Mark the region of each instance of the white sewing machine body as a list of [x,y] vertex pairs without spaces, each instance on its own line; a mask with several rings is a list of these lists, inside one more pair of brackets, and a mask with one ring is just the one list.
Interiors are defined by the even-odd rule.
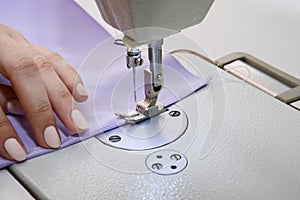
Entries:
[[[42,199],[299,199],[300,195],[300,133],[300,117],[299,110],[282,102],[241,80],[231,74],[204,60],[189,54],[174,54],[179,61],[194,73],[213,77],[209,85],[176,104],[187,116],[188,125],[182,136],[169,144],[153,149],[133,151],[116,148],[105,144],[95,137],[89,139],[61,150],[32,159],[20,164],[14,165],[9,168],[11,173],[36,197]],[[188,42],[184,43],[178,40],[179,36],[175,35],[165,39],[164,46],[169,51],[184,48],[199,50]],[[168,169],[163,176],[159,171],[161,166],[156,164],[166,164]],[[181,160],[187,161],[182,165]]]
[[[198,61],[202,68],[215,75],[208,87],[203,89],[178,103],[188,117],[188,127],[184,134],[174,142],[160,148],[142,151],[131,151],[119,149],[104,144],[95,137],[56,152],[32,159],[20,165],[14,165],[10,168],[15,175],[21,179],[36,197],[54,199],[196,199],[200,198],[209,199],[258,199],[265,198],[280,199],[284,198],[297,199],[299,195],[298,181],[300,180],[299,165],[299,148],[300,135],[296,134],[300,127],[299,121],[300,117],[298,111],[251,86],[227,73],[222,71],[203,61]],[[184,170],[176,174],[160,175],[150,171],[146,164],[148,156],[154,153],[165,156],[164,150],[171,150],[186,157],[188,163]],[[171,154],[167,153],[166,162],[169,167],[178,165],[169,158]]]

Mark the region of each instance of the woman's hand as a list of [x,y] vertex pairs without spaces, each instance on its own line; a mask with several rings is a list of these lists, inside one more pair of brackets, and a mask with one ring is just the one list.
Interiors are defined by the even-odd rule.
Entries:
[[57,130],[54,117],[54,111],[66,127],[73,132],[84,132],[88,127],[87,121],[78,109],[74,100],[81,102],[87,99],[88,95],[78,74],[63,58],[56,53],[44,48],[30,44],[19,32],[7,26],[0,24],[0,72],[4,77],[10,81],[12,87],[0,85],[0,156],[10,160],[21,161],[26,159],[26,152],[23,143],[17,135],[12,125],[7,118],[5,114],[25,114],[33,131],[32,136],[38,145],[45,148],[58,148],[61,144],[60,137]]

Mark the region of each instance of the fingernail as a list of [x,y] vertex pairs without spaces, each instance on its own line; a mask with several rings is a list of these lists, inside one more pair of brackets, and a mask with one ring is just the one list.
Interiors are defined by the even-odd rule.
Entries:
[[44,139],[47,144],[52,148],[56,148],[60,147],[61,143],[59,135],[55,127],[53,126],[48,126],[44,131]]
[[80,131],[84,131],[88,129],[89,127],[87,120],[85,118],[80,111],[75,109],[71,113],[71,117],[75,125]]
[[79,95],[82,96],[88,96],[88,92],[87,91],[83,85],[82,83],[78,83],[76,86],[76,89]]
[[17,161],[21,161],[25,160],[27,156],[25,151],[18,141],[14,138],[10,138],[6,140],[4,144],[4,147],[7,152],[13,159]]
[[18,100],[14,99],[10,99],[9,101],[8,99],[7,106],[7,111],[10,113],[20,115],[24,115],[25,113],[23,109]]

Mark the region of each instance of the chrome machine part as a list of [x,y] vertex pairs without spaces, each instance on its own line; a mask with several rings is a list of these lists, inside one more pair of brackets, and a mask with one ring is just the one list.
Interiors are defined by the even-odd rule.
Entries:
[[139,49],[135,49],[129,48],[127,50],[126,60],[127,58],[127,66],[128,68],[132,68],[133,87],[134,89],[134,98],[135,102],[137,102],[136,89],[136,67],[139,66],[143,64],[143,60],[141,56],[141,51]]
[[[144,70],[144,87],[145,97],[142,102],[137,103],[136,110],[128,114],[124,114],[116,113],[116,116],[120,118],[125,120],[130,123],[136,123],[146,119],[157,115],[164,111],[164,106],[157,101],[159,93],[162,87],[163,81],[163,76],[162,53],[162,48],[163,40],[159,40],[151,43],[148,46],[148,51],[150,66]],[[127,67],[132,68],[133,72],[133,78],[134,90],[135,90],[135,71],[135,67],[142,64],[141,51],[136,49],[129,49],[127,52]],[[136,95],[135,91],[134,92],[135,101],[136,99]]]
[[173,105],[166,111],[162,113],[158,116],[150,118],[134,125],[130,124],[125,125],[108,132],[97,135],[97,139],[110,146],[122,149],[131,150],[144,150],[157,148],[168,144],[174,141],[180,137],[184,134],[187,128],[188,124],[188,119],[184,111],[177,106]]
[[143,64],[143,60],[141,56],[141,50],[135,48],[131,49],[133,48],[128,48],[127,51],[127,57],[126,55],[127,63],[127,67],[130,68],[134,68]]
[[144,73],[145,91],[145,99],[141,102],[137,104],[137,106],[136,110],[141,113],[147,117],[150,117],[158,114],[162,111],[163,107],[162,103],[157,102],[158,95],[162,87],[163,82],[163,78],[162,55],[162,46],[163,42],[164,41],[160,40],[159,41],[153,42],[148,45],[148,52],[150,64],[150,67],[145,69]]
[[150,70],[152,73],[152,77],[151,77],[153,84],[153,88],[155,91],[159,91],[160,90],[163,83],[163,76],[162,57],[162,48],[163,40],[159,40],[154,42],[153,42],[148,45],[148,55],[150,63]]

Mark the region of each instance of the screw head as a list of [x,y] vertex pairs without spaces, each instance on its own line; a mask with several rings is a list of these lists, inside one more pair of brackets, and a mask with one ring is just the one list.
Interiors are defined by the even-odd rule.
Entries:
[[121,137],[118,135],[113,135],[109,137],[109,141],[115,143],[121,141]]
[[177,154],[172,154],[170,157],[171,160],[176,160],[177,161],[181,159],[181,155]]
[[174,111],[170,111],[169,114],[171,117],[176,117],[180,116],[181,113],[179,111],[173,110]]
[[161,170],[163,167],[164,166],[160,163],[155,163],[151,166],[153,170]]
[[138,65],[142,65],[143,63],[143,59],[141,58],[136,58],[134,61],[135,64]]
[[158,74],[157,76],[157,80],[161,81],[163,76],[161,75],[163,74]]

